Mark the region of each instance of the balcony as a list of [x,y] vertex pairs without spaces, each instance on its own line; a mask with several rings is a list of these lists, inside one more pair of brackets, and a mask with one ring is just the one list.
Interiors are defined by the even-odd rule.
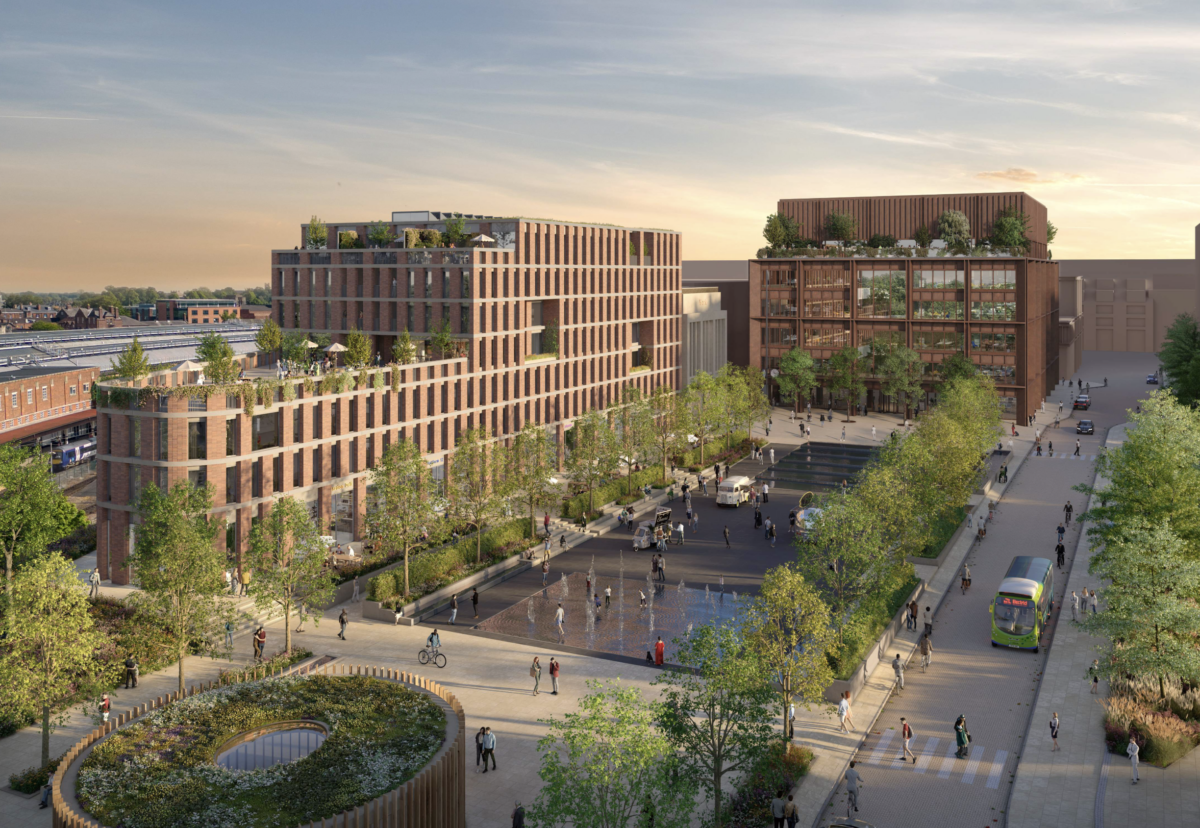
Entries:
[[433,263],[433,255],[431,252],[422,250],[407,250],[407,263],[411,265],[429,265]]
[[393,265],[397,264],[397,256],[395,252],[384,252],[376,251],[373,255],[373,263],[376,265]]
[[470,251],[460,251],[452,250],[443,254],[443,258],[444,264],[461,266],[472,264],[472,255]]
[[331,264],[331,253],[325,252],[321,253],[309,253],[309,264],[314,265],[326,265]]
[[343,265],[359,265],[363,264],[363,253],[355,253],[345,252],[340,254],[340,263]]
[[282,253],[278,254],[278,265],[298,265],[300,262],[300,254],[297,252],[292,252],[290,253]]

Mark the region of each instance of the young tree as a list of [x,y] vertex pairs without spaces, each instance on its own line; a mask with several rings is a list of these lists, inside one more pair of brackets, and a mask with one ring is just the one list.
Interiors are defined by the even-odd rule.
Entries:
[[1053,243],[1057,234],[1057,227],[1052,223],[1047,220],[1046,240],[1047,244]]
[[387,223],[380,221],[373,222],[368,226],[367,235],[368,241],[375,247],[384,247],[389,245],[396,240],[396,234]]
[[147,376],[150,372],[150,362],[143,349],[136,335],[133,340],[117,358],[110,361],[112,371],[119,379],[134,380]]
[[653,448],[653,423],[649,403],[635,386],[629,386],[622,390],[622,404],[614,413],[614,423],[620,456],[620,463],[626,467],[627,475],[627,493],[632,495],[633,491],[632,473],[635,465],[643,464]]
[[213,544],[221,526],[207,517],[211,502],[211,485],[199,488],[186,481],[181,481],[164,493],[152,482],[144,488],[136,506],[143,520],[136,536],[134,553],[126,562],[136,573],[140,588],[129,599],[139,610],[171,633],[171,642],[178,665],[178,691],[185,690],[185,660],[191,651],[209,654],[223,652],[224,624],[233,617],[232,607],[222,599],[226,592],[223,577],[226,555]]
[[786,564],[766,572],[759,593],[747,601],[742,616],[744,638],[754,650],[778,689],[786,729],[789,706],[796,700],[808,707],[821,701],[825,690],[834,680],[826,653],[835,644],[829,610],[816,591],[805,579],[795,564]]
[[370,338],[361,332],[358,328],[354,327],[347,333],[345,345],[347,349],[344,353],[344,361],[347,366],[356,369],[360,369],[369,364],[373,356]]
[[800,240],[800,226],[791,218],[781,213],[775,213],[767,216],[763,232],[763,236],[767,241],[770,248],[775,251],[781,251],[796,247]]
[[722,428],[721,416],[723,408],[722,401],[722,390],[713,376],[701,370],[694,376],[681,396],[687,429],[697,438],[700,451],[700,464],[705,465],[705,450],[708,443]]
[[47,546],[86,524],[86,516],[68,500],[54,481],[44,457],[35,449],[26,449],[15,443],[0,444],[0,544],[4,551],[6,584],[11,585],[16,567],[44,553]]
[[1027,252],[1031,246],[1031,242],[1027,237],[1030,221],[1029,216],[1009,206],[999,211],[993,222],[992,229],[991,244],[996,247],[1017,247]]
[[565,465],[571,481],[589,495],[588,512],[595,512],[594,495],[595,489],[611,477],[619,464],[619,445],[615,434],[604,412],[589,410],[575,420],[572,429],[574,444]]
[[957,351],[941,363],[941,377],[944,382],[949,382],[958,379],[970,379],[978,375],[978,368],[966,355]]
[[932,240],[932,235],[927,226],[922,225],[917,228],[914,233],[914,240],[918,248],[928,248]]
[[489,442],[488,433],[480,429],[469,429],[458,441],[450,462],[447,491],[454,520],[474,528],[476,537],[476,562],[482,561],[481,547],[483,532],[498,520],[503,511],[508,493],[501,473],[505,466],[504,446]]
[[970,243],[971,233],[969,221],[965,214],[957,210],[950,209],[943,212],[938,218],[938,229],[939,237],[946,242],[947,247],[952,249],[966,247]]
[[857,227],[857,220],[849,214],[829,213],[826,217],[824,227],[825,235],[828,240],[846,242],[854,239]]
[[1106,611],[1085,617],[1084,630],[1109,640],[1109,658],[1101,660],[1101,672],[1108,675],[1141,677],[1150,675],[1158,680],[1160,697],[1165,700],[1165,679],[1173,676],[1192,682],[1200,675],[1200,609],[1194,596],[1200,595],[1200,562],[1167,522],[1155,524],[1137,517],[1112,528],[1106,543],[1095,539],[1088,572],[1111,582],[1102,590]]
[[412,364],[416,361],[417,353],[416,348],[406,327],[396,339],[393,345],[393,360],[400,365]]
[[310,348],[304,344],[308,339],[307,335],[300,331],[288,331],[282,335],[280,347],[283,359],[295,365],[307,366],[311,364],[312,360]]
[[270,354],[275,354],[283,345],[283,336],[281,328],[272,318],[268,318],[259,330],[255,338],[256,347],[261,351]]
[[772,406],[766,390],[767,386],[766,376],[760,369],[750,366],[737,371],[740,382],[731,386],[731,392],[741,394],[742,399],[737,408],[739,424],[745,428],[748,437],[752,436],[752,429],[771,415]]
[[7,613],[20,621],[10,625],[0,656],[0,691],[8,713],[40,715],[42,726],[41,762],[43,766],[50,761],[49,740],[54,727],[66,723],[67,713],[52,717],[52,709],[70,701],[77,691],[94,681],[99,667],[93,653],[104,645],[104,637],[94,629],[88,602],[73,563],[58,555],[46,555],[23,568],[11,584]]
[[780,362],[779,374],[776,380],[782,399],[794,405],[794,410],[799,411],[801,401],[810,399],[813,391],[818,385],[814,362],[811,356],[808,352],[795,347],[785,353]]
[[865,389],[864,379],[868,369],[866,361],[859,353],[858,349],[852,346],[846,346],[834,354],[830,362],[830,370],[828,381],[831,392],[835,395],[842,394],[846,395],[846,422],[851,422],[851,409],[858,401]]
[[435,322],[427,341],[427,347],[433,353],[437,354],[439,359],[449,359],[456,355],[456,343],[451,331],[450,323],[448,318],[443,317],[440,321]]
[[307,230],[307,247],[310,249],[319,249],[327,246],[328,234],[326,225],[314,214],[311,218]]
[[557,457],[555,446],[550,439],[546,428],[532,421],[527,421],[519,432],[515,435],[512,448],[508,453],[508,473],[505,485],[512,492],[512,496],[529,515],[531,535],[537,535],[536,509],[552,505],[556,500],[560,488],[556,477]]
[[334,592],[333,572],[325,566],[325,547],[320,538],[320,531],[311,518],[307,507],[291,497],[284,497],[274,502],[266,516],[252,527],[245,561],[254,574],[250,590],[257,608],[265,610],[277,608],[282,611],[284,619],[285,653],[291,655],[291,613],[302,601],[305,609],[299,617],[301,625],[310,617],[319,625],[320,613],[311,610],[329,602]]
[[461,246],[467,244],[470,240],[470,236],[466,229],[466,224],[465,220],[461,214],[455,214],[445,220],[445,229],[442,234],[444,243],[448,246]]
[[681,772],[680,759],[657,725],[658,705],[646,700],[638,688],[620,686],[619,681],[607,686],[595,680],[587,682],[592,691],[579,700],[579,711],[562,717],[542,719],[550,731],[539,741],[541,789],[527,817],[532,828],[558,828],[565,825],[595,828],[645,828],[652,813],[654,828],[687,828],[692,825],[697,789],[689,775]]
[[388,446],[381,460],[370,472],[376,501],[366,514],[367,534],[384,554],[402,553],[403,560],[405,599],[410,595],[409,566],[411,554],[430,545],[444,533],[446,502],[438,493],[429,464],[415,444],[405,439]]
[[650,405],[653,421],[652,431],[654,450],[662,465],[664,479],[667,475],[671,458],[680,453],[686,445],[687,426],[685,409],[680,398],[672,388],[661,384],[653,389],[650,399]]
[[1178,315],[1167,330],[1162,349],[1157,355],[1166,374],[1170,378],[1172,391],[1182,404],[1193,405],[1200,397],[1200,327],[1192,315],[1185,313]]
[[881,389],[885,395],[898,402],[900,396],[904,395],[906,412],[913,407],[913,401],[918,398],[922,390],[922,380],[925,369],[925,363],[921,361],[919,354],[913,350],[904,346],[890,347],[877,363],[877,370],[880,377]]
[[197,358],[205,364],[205,373],[209,381],[215,384],[232,383],[238,379],[240,369],[236,359],[236,353],[225,337],[215,331],[207,333],[201,338],[196,350]]
[[767,679],[767,669],[735,628],[727,625],[702,625],[686,640],[675,639],[676,661],[684,670],[663,670],[652,684],[661,688],[662,704],[660,722],[668,740],[697,777],[705,779],[713,806],[713,825],[722,826],[721,795],[722,781],[726,775],[748,770],[768,754],[772,732],[770,708],[775,695]]

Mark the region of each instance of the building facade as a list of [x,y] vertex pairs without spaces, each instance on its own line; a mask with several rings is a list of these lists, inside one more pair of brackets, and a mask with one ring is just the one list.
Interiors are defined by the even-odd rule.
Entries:
[[0,324],[9,330],[13,331],[29,329],[36,322],[53,322],[59,310],[57,307],[46,305],[20,305],[22,306],[0,308]]
[[145,314],[146,318],[151,318],[160,322],[185,322],[191,324],[206,324],[223,322],[227,318],[238,318],[238,304],[236,299],[212,299],[170,299],[157,301],[154,315]]
[[[440,476],[460,434],[478,427],[503,440],[531,421],[547,426],[559,445],[576,416],[620,400],[623,388],[633,385],[648,394],[659,384],[678,389],[681,339],[680,235],[674,232],[518,219],[469,218],[468,232],[494,240],[466,248],[404,248],[406,229],[445,229],[437,213],[395,214],[391,228],[398,238],[391,246],[366,249],[282,250],[271,252],[273,316],[283,329],[326,334],[341,343],[353,327],[366,332],[382,363],[366,387],[324,392],[299,380],[285,382],[293,388],[248,414],[240,398],[148,392],[135,407],[100,401],[97,491],[98,563],[104,576],[120,583],[131,577],[124,564],[137,533],[133,504],[146,483],[210,482],[216,491],[213,516],[226,522],[225,545],[234,560],[244,551],[252,523],[276,498],[287,495],[307,503],[321,523],[346,539],[361,538],[370,471],[393,441],[413,440]],[[419,363],[388,366],[396,339],[406,328],[421,350]],[[448,323],[456,348],[445,358],[424,345],[441,324]],[[352,230],[365,239],[367,224],[327,225],[331,243]],[[188,381],[182,374],[171,372],[150,378],[167,388]]]
[[682,345],[682,382],[685,386],[700,371],[715,375],[727,361],[727,313],[721,308],[721,291],[715,287],[684,287],[682,292],[683,310]]
[[119,327],[123,326],[123,320],[116,308],[85,308],[68,306],[60,310],[52,320],[63,328],[68,329],[80,330]]
[[94,432],[95,416],[91,387],[98,381],[100,368],[70,368],[26,367],[0,374],[0,442],[19,442],[26,445],[46,447],[84,437]]
[[737,366],[746,367],[750,365],[748,348],[749,338],[750,300],[748,289],[748,264],[746,260],[687,260],[682,263],[683,288],[702,287],[711,287],[719,290],[721,307],[726,312],[726,359]]

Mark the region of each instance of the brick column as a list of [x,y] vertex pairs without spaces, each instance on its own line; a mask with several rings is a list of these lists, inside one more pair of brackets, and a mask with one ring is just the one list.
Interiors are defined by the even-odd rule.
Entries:
[[353,520],[353,539],[357,541],[364,539],[365,533],[366,493],[367,481],[365,477],[359,477],[354,480],[352,512]]
[[131,582],[133,573],[131,569],[124,566],[131,551],[129,547],[129,523],[130,513],[122,510],[109,510],[109,531],[108,538],[109,578],[113,584],[122,585],[127,585]]

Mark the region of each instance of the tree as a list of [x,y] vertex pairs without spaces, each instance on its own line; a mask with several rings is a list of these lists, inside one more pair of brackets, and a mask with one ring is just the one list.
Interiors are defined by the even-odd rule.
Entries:
[[283,334],[281,328],[272,318],[268,318],[259,330],[255,338],[256,347],[261,351],[272,355],[281,349],[283,342]]
[[546,428],[532,421],[526,421],[521,430],[515,435],[512,448],[508,453],[508,477],[506,483],[513,497],[529,515],[531,535],[536,535],[536,523],[535,512],[538,508],[547,507],[555,502],[559,487],[555,474],[557,463],[556,449],[549,437]]
[[380,221],[370,223],[367,230],[367,237],[369,242],[375,247],[386,247],[393,243],[397,237],[390,225]]
[[250,591],[257,608],[265,610],[279,608],[284,616],[285,653],[290,655],[292,651],[291,613],[302,601],[305,609],[298,612],[301,626],[310,616],[317,625],[322,614],[311,611],[314,606],[322,606],[330,602],[334,593],[333,572],[325,566],[326,547],[321,540],[320,531],[311,518],[307,506],[290,497],[283,497],[273,503],[268,513],[251,528],[246,560],[253,573]]
[[554,320],[547,322],[543,329],[541,343],[541,352],[544,354],[558,354],[559,346],[559,324]]
[[1046,241],[1048,245],[1054,242],[1057,234],[1057,227],[1052,223],[1047,220]]
[[393,360],[397,363],[402,365],[411,364],[416,361],[417,353],[416,348],[406,327],[397,338],[393,345]]
[[502,445],[490,443],[488,433],[481,429],[469,429],[457,442],[449,467],[447,492],[451,505],[451,513],[455,520],[474,529],[476,537],[476,562],[482,561],[482,535],[503,513],[507,493],[501,473],[505,466],[504,451]]
[[845,242],[853,240],[857,229],[857,220],[850,214],[830,213],[826,215],[824,227],[825,235],[828,240]]
[[786,728],[788,708],[796,699],[807,707],[822,700],[824,692],[834,679],[826,654],[834,642],[834,634],[830,626],[829,610],[812,585],[807,582],[795,564],[785,564],[766,572],[759,593],[747,602],[743,616],[743,635],[778,688]]
[[928,248],[932,240],[932,235],[928,227],[923,225],[918,227],[914,233],[914,240],[918,248]]
[[775,213],[767,216],[763,232],[764,237],[772,250],[779,251],[790,249],[798,246],[800,241],[800,227],[794,220],[782,213]]
[[653,419],[652,431],[654,450],[662,465],[664,479],[668,473],[668,467],[673,457],[682,451],[686,443],[685,437],[687,432],[686,413],[679,397],[674,390],[667,386],[661,385],[654,388],[650,398],[650,406]]
[[236,355],[234,350],[227,340],[221,334],[214,332],[208,332],[201,338],[196,350],[197,358],[205,364],[205,373],[211,383],[218,384],[232,383],[237,380],[240,372],[240,368],[236,360]]
[[30,330],[35,332],[54,331],[58,331],[63,330],[62,326],[56,323],[46,320],[37,320],[30,325]]
[[466,224],[465,220],[461,214],[455,214],[445,220],[445,229],[442,234],[444,244],[451,247],[465,245],[470,241],[470,236],[466,229]]
[[614,413],[614,422],[621,463],[627,469],[627,493],[632,495],[633,491],[632,473],[635,465],[643,464],[653,448],[653,422],[649,403],[635,386],[629,386],[622,390],[622,404]]
[[993,221],[990,242],[995,247],[1016,247],[1028,252],[1032,242],[1027,238],[1030,218],[1015,208],[1008,207],[999,211]]
[[288,331],[282,335],[280,346],[282,358],[288,362],[300,366],[308,366],[312,363],[311,350],[305,343],[308,339],[307,335],[300,331]]
[[1166,332],[1162,350],[1157,354],[1167,376],[1170,380],[1171,390],[1180,402],[1186,405],[1194,405],[1200,398],[1200,329],[1195,318],[1191,314],[1183,313],[1176,317]]
[[947,247],[953,249],[966,247],[970,245],[971,231],[969,221],[963,212],[951,209],[943,212],[938,219],[938,231],[939,237],[946,242]]
[[1161,699],[1166,700],[1165,680],[1174,676],[1193,683],[1200,677],[1200,609],[1194,597],[1200,594],[1200,563],[1183,539],[1172,530],[1169,521],[1160,523],[1135,518],[1112,527],[1105,543],[1095,539],[1088,572],[1111,582],[1102,589],[1106,611],[1085,616],[1084,630],[1109,640],[1109,657],[1101,660],[1100,672],[1107,675],[1157,678]]
[[661,725],[670,743],[698,778],[704,778],[713,806],[713,825],[721,826],[721,782],[727,774],[747,771],[768,754],[772,733],[770,708],[775,694],[766,678],[767,670],[755,650],[747,646],[739,631],[731,625],[702,625],[687,639],[675,639],[676,661],[683,669],[662,671],[652,684],[662,689]]
[[813,390],[818,384],[813,360],[808,352],[795,347],[783,355],[779,369],[779,376],[775,378],[783,400],[792,404],[798,412],[801,400],[807,400],[811,397]]
[[871,236],[867,243],[867,247],[882,248],[896,247],[897,240],[895,236],[888,234],[882,234],[876,233]]
[[324,248],[327,244],[328,234],[326,225],[314,214],[310,220],[307,230],[307,247],[310,249],[317,249]]
[[609,479],[619,464],[619,446],[615,433],[603,411],[589,410],[576,419],[571,430],[574,443],[566,462],[566,468],[573,484],[589,495],[588,513],[595,511],[595,489]]
[[225,651],[223,644],[224,625],[234,617],[232,607],[222,599],[226,592],[223,576],[226,563],[224,551],[215,546],[216,535],[224,527],[207,517],[211,505],[211,486],[198,487],[182,480],[163,493],[153,481],[144,488],[137,504],[142,521],[136,536],[134,552],[125,564],[137,574],[140,590],[131,594],[129,601],[143,614],[170,632],[170,645],[178,665],[178,691],[185,690],[185,659],[191,651],[211,655]]
[[347,333],[345,345],[347,349],[344,353],[344,361],[347,366],[356,369],[360,369],[371,363],[373,353],[370,339],[355,326]]
[[150,372],[150,362],[141,345],[139,339],[135,336],[130,344],[120,354],[116,359],[110,361],[112,371],[119,378],[129,380],[136,380],[147,376]]
[[376,502],[366,513],[367,534],[386,557],[399,552],[403,558],[404,582],[404,598],[410,595],[409,566],[411,554],[430,545],[444,533],[446,503],[439,494],[428,462],[415,444],[406,439],[389,445],[380,462],[370,472]]
[[681,397],[687,429],[697,438],[700,452],[700,464],[705,465],[705,449],[711,438],[722,430],[721,413],[723,408],[722,401],[722,390],[713,376],[703,371],[695,373]]
[[452,334],[449,319],[444,317],[439,321],[435,323],[427,339],[427,346],[431,352],[436,353],[439,359],[453,358],[456,353],[456,343]]
[[6,584],[11,585],[17,566],[44,554],[48,546],[86,524],[86,516],[68,500],[54,480],[41,452],[35,449],[27,449],[15,443],[0,444],[0,543],[4,551]]
[[978,368],[966,355],[960,352],[956,352],[940,364],[940,373],[943,381],[948,382],[959,379],[967,379],[974,378],[978,373]]
[[338,233],[338,249],[360,249],[364,247],[363,241],[359,238],[357,231],[342,231]]
[[579,701],[579,711],[562,717],[542,719],[550,731],[539,741],[541,789],[527,817],[532,828],[555,828],[565,825],[593,828],[642,828],[647,825],[646,812],[653,813],[655,828],[686,828],[692,824],[697,786],[681,769],[680,760],[662,731],[657,727],[658,705],[645,699],[639,688],[621,686],[618,681],[608,686],[594,680],[587,682],[591,692]]
[[835,395],[845,394],[846,398],[846,422],[851,422],[851,405],[857,405],[858,401],[865,389],[865,376],[869,367],[855,346],[846,346],[834,354],[830,361],[830,368],[828,382],[831,392]]
[[920,358],[919,354],[906,346],[897,346],[888,349],[877,362],[877,371],[880,377],[881,389],[885,395],[898,402],[900,396],[904,395],[906,410],[913,407],[914,401],[919,399],[922,389],[922,381],[925,371],[925,364]]
[[73,563],[58,555],[48,555],[23,568],[11,585],[7,611],[21,623],[10,625],[0,656],[0,689],[8,714],[40,714],[42,726],[41,765],[50,762],[49,743],[51,732],[66,721],[66,712],[54,718],[51,710],[66,703],[81,689],[95,681],[99,666],[93,653],[104,645],[104,637],[94,629],[88,602]]

